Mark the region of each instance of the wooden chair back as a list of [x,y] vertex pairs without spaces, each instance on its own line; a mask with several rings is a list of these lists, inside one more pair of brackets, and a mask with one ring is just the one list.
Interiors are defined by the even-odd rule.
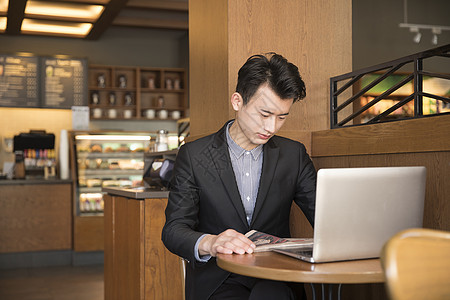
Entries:
[[381,260],[386,278],[386,283],[389,296],[394,300],[413,300],[426,299],[430,300],[441,299],[450,299],[450,232],[428,229],[418,228],[416,229],[407,229],[397,234],[386,243],[382,251]]

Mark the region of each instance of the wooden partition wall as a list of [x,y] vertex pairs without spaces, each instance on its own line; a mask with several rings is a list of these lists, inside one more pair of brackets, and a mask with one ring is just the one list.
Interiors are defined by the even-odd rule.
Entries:
[[435,117],[356,127],[316,132],[312,133],[312,157],[317,169],[336,167],[363,167],[386,166],[425,166],[427,170],[426,194],[424,218],[424,227],[445,230],[450,230],[450,187],[448,180],[450,173],[450,115],[444,115]]
[[285,0],[281,1],[265,0],[189,0],[189,6],[190,98],[191,136],[195,137],[217,131],[227,120],[235,117],[229,101],[230,97],[235,90],[238,70],[250,55],[273,51],[278,52],[297,65],[307,87],[307,97],[300,103],[294,104],[289,117],[283,129],[290,131],[301,131],[310,132],[329,128],[328,117],[329,78],[352,70],[351,0],[318,1],[314,0]]
[[[424,216],[424,227],[450,231],[450,187],[448,180],[450,173],[450,114],[441,116],[380,124],[311,132],[311,155],[316,169],[343,167],[425,166],[427,170],[426,194]],[[341,299],[353,299],[380,300],[388,298],[383,284],[372,284],[368,285],[344,285]],[[298,208],[294,207],[291,213],[291,232],[294,237],[308,236],[312,237],[313,233],[312,228]]]

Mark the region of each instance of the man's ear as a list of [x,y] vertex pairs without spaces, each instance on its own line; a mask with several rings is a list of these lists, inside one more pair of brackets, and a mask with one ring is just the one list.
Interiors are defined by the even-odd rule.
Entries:
[[240,110],[240,109],[243,105],[243,99],[241,95],[239,93],[235,92],[236,93],[233,93],[230,100],[233,107],[233,108],[236,112]]

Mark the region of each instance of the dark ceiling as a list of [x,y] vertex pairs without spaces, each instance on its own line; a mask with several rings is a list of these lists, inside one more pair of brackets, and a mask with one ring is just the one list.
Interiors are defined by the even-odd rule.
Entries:
[[[177,1],[173,0],[61,0],[68,3],[83,4],[97,4],[104,5],[105,9],[101,15],[96,21],[92,22],[93,26],[88,34],[84,38],[90,40],[94,40],[99,39],[106,30],[112,26],[130,27],[151,28],[155,28],[169,30],[188,30],[188,0],[181,0]],[[21,26],[23,17],[64,22],[69,20],[61,17],[55,17],[29,16],[24,13],[27,0],[9,0],[9,7],[6,14],[7,18],[7,26],[3,34],[12,35],[17,35],[21,34]],[[79,21],[84,22],[81,18]]]

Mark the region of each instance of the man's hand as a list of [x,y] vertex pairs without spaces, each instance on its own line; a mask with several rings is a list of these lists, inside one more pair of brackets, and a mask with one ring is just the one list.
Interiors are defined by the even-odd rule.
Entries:
[[229,229],[217,235],[207,235],[200,241],[199,246],[199,252],[200,256],[206,255],[210,255],[214,257],[219,253],[228,254],[236,253],[238,254],[253,253],[256,245],[244,235],[232,229]]

